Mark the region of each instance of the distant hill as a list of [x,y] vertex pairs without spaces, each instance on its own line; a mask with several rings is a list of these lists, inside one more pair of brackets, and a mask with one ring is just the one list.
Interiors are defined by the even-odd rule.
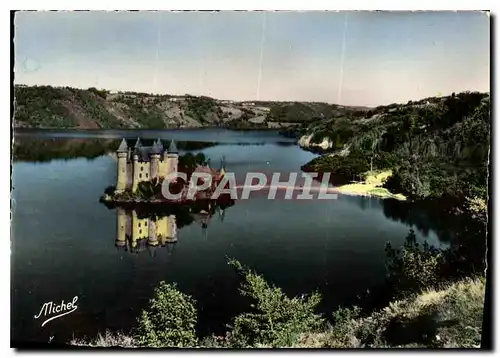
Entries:
[[60,128],[105,129],[157,129],[180,128],[221,127],[238,129],[287,128],[296,127],[313,121],[330,119],[340,116],[363,115],[369,108],[341,106],[332,104],[313,102],[280,102],[250,101],[240,102],[220,100],[202,96],[189,96],[158,95],[134,92],[112,93],[94,88],[82,89],[63,87],[15,85],[15,103],[14,126],[18,128]]

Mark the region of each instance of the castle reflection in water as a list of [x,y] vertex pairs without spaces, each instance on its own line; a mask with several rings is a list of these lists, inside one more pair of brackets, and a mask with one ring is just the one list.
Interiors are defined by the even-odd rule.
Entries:
[[[134,253],[139,253],[145,251],[149,251],[150,255],[154,257],[157,247],[165,247],[168,252],[172,252],[178,240],[178,234],[179,230],[178,223],[179,217],[175,215],[152,215],[145,217],[139,216],[136,210],[127,210],[118,206],[116,209],[117,217],[117,234],[115,244],[116,247]],[[202,234],[206,239],[208,225],[214,214],[218,213],[218,217],[221,222],[224,220],[225,210],[219,207],[196,213],[189,213],[187,222],[185,216],[182,221],[181,226],[193,224],[199,225],[202,229]]]

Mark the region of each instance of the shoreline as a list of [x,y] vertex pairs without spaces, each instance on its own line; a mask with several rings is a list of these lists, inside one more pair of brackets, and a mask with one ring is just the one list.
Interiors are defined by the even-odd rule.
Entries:
[[[370,192],[371,189],[366,189],[366,191],[353,191],[343,187],[351,185],[352,184],[348,184],[337,188],[339,194],[341,195],[354,196],[373,197],[381,199],[394,199],[402,201],[406,201],[408,200],[404,195],[400,194],[393,194],[388,191],[384,194],[382,191],[378,192]],[[374,188],[378,189],[387,190],[382,188]]]
[[392,175],[392,170],[377,172],[376,174],[367,174],[366,178],[364,181],[342,185],[336,188],[339,194],[354,196],[362,196],[375,197],[383,199],[394,199],[407,202],[408,198],[402,194],[398,193],[394,194],[382,186],[388,178]]

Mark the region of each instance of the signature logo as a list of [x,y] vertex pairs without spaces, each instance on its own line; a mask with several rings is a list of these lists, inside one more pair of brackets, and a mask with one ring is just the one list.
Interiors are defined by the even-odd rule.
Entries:
[[[34,315],[34,319],[43,318],[51,317],[44,321],[41,325],[42,327],[47,323],[53,320],[74,312],[78,307],[74,304],[78,301],[78,296],[75,296],[72,301],[65,304],[63,300],[59,305],[55,305],[52,301],[50,302],[44,303],[38,315]],[[54,314],[58,314],[54,316]]]

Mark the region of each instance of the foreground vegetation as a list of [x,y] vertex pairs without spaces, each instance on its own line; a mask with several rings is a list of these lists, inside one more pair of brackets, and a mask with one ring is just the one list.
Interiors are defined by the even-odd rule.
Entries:
[[431,348],[479,348],[481,340],[485,286],[484,279],[472,278],[419,291],[401,300],[394,300],[382,309],[364,316],[358,307],[336,309],[331,315],[321,315],[316,312],[322,296],[318,293],[296,297],[288,297],[279,288],[269,284],[263,277],[233,260],[232,264],[242,276],[241,294],[250,297],[254,303],[246,311],[235,317],[229,325],[229,329],[224,336],[197,337],[196,332],[197,313],[195,300],[190,296],[178,291],[175,284],[160,283],[148,308],[144,310],[138,320],[138,326],[129,334],[107,332],[90,341],[75,338],[70,344],[98,347],[119,346],[123,347],[230,348]]

